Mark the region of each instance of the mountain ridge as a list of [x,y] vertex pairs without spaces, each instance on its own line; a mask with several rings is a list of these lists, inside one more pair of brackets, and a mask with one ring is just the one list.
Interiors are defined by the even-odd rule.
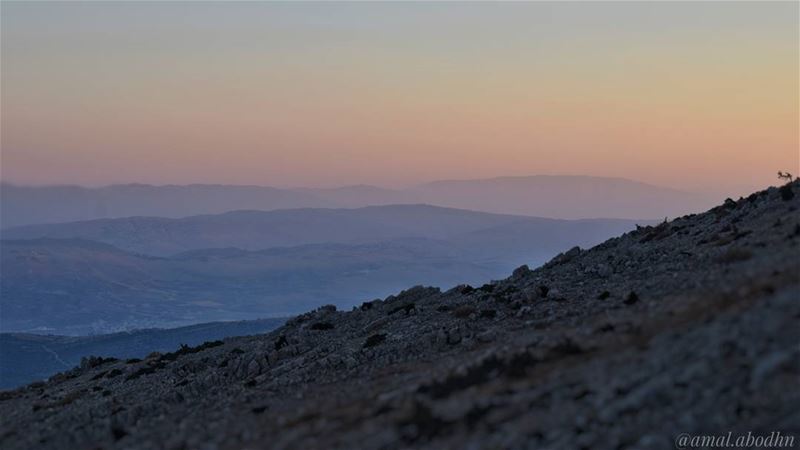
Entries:
[[372,206],[348,209],[312,208],[284,209],[267,211],[251,210],[240,210],[210,215],[201,215],[178,218],[150,217],[133,217],[23,226],[3,230],[3,239],[27,239],[43,237],[64,238],[78,238],[107,243],[125,250],[157,256],[164,256],[197,249],[234,247],[249,250],[256,250],[279,246],[293,246],[314,243],[359,243],[410,237],[446,238],[510,222],[526,222],[532,224],[548,224],[552,228],[578,223],[615,223],[625,227],[649,221],[624,219],[581,219],[577,221],[505,214],[499,214],[420,204]]
[[[25,187],[4,182],[0,186],[0,204],[3,209],[0,226],[6,229],[14,226],[136,216],[180,217],[203,214],[217,214],[232,210],[247,209],[267,210],[310,207],[339,208],[354,208],[373,205],[402,204],[427,204],[488,212],[569,219],[604,217],[635,219],[643,217],[652,219],[680,215],[710,206],[707,196],[665,188],[622,178],[552,175],[548,176],[508,177],[459,181],[462,190],[444,189],[450,181],[434,182],[397,190],[367,185],[346,186],[335,188],[279,188],[267,186],[198,184],[188,185],[156,185],[134,184],[89,188],[77,186],[57,186]],[[505,189],[494,190],[501,181],[509,184]],[[578,189],[581,183],[590,183],[595,187]],[[520,180],[537,183],[529,186],[520,186]],[[610,191],[608,183],[619,186]]]

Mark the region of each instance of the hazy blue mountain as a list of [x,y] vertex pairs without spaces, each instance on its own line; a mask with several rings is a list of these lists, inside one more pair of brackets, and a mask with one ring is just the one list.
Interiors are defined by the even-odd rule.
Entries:
[[295,191],[309,194],[315,197],[326,201],[331,205],[343,208],[356,208],[366,206],[374,206],[394,204],[416,204],[427,203],[422,197],[413,192],[406,190],[399,190],[383,188],[369,185],[354,185],[334,188],[307,188],[295,189]]
[[[178,326],[202,322],[291,315],[328,303],[348,307],[395,291],[409,285],[426,284],[446,287],[464,283],[484,283],[522,264],[536,265],[575,245],[587,247],[634,228],[633,220],[594,220],[570,221],[499,215],[425,206],[399,206],[343,210],[304,210],[236,213],[181,219],[121,219],[59,225],[28,227],[19,230],[50,230],[44,237],[0,241],[3,302],[2,330],[7,331],[41,331],[76,334],[134,328]],[[149,256],[142,251],[189,249],[169,256]],[[135,252],[86,238],[127,245]],[[327,243],[303,243],[325,238]],[[272,247],[253,250],[240,247]]]
[[70,186],[26,187],[3,183],[0,187],[0,206],[2,210],[0,224],[4,228],[20,225],[40,223],[53,223],[108,218],[138,216],[182,217],[192,215],[220,213],[240,209],[254,209],[265,210],[291,208],[330,206],[326,200],[319,199],[308,193],[271,187],[224,185],[172,185],[156,186],[140,184],[117,185],[95,188]]
[[[266,211],[237,211],[216,215],[193,216],[179,219],[144,217],[96,220],[61,224],[31,225],[4,230],[3,239],[32,239],[39,238],[84,239],[110,244],[122,249],[145,254],[165,256],[196,249],[232,247],[249,250],[323,243],[367,243],[406,238],[449,239],[477,231],[501,226],[526,223],[536,225],[535,232],[544,233],[558,232],[567,223],[558,220],[486,213],[422,205],[394,205],[347,209],[301,209]],[[569,245],[570,239],[560,240],[559,245]],[[631,221],[623,221],[624,227],[632,227]],[[582,233],[573,233],[573,238],[579,237]]]
[[165,352],[175,351],[182,344],[193,346],[206,342],[234,336],[244,336],[264,333],[272,330],[283,324],[286,319],[280,318],[245,321],[205,323],[189,326],[170,329],[148,329],[93,336],[68,336],[15,333],[0,333],[0,361],[13,361],[13,364],[0,363],[0,389],[7,389],[38,380],[43,380],[56,373],[73,368],[79,364],[82,357],[93,355],[122,359],[135,358],[142,358],[154,351]]
[[40,239],[0,242],[2,269],[3,312],[0,322],[3,331],[29,331],[76,335],[148,327],[172,327],[219,320],[235,320],[292,315],[325,304],[350,306],[388,294],[410,284],[456,285],[462,282],[487,280],[502,271],[470,261],[464,261],[447,245],[428,240],[411,240],[358,245],[324,244],[246,252],[232,255],[230,251],[195,251],[167,258],[138,255],[90,241]]
[[591,218],[644,218],[655,219],[680,216],[692,212],[699,212],[715,204],[719,200],[700,195],[619,178],[579,176],[551,176],[540,175],[534,176],[492,178],[494,179],[438,181],[420,186],[409,191],[430,204],[499,213],[529,215],[568,219]]
[[306,208],[354,208],[366,206],[397,204],[426,204],[498,213],[560,218],[589,218],[608,217],[638,219],[644,218],[659,219],[702,210],[717,202],[700,195],[659,187],[625,179],[581,176],[531,176],[457,181],[440,181],[406,189],[389,189],[365,185],[326,189],[280,189],[271,187],[218,185],[155,186],[138,184],[88,188],[73,186],[27,187],[4,184],[0,185],[0,225],[4,228],[22,225],[140,216],[153,216],[174,218],[205,214],[216,214],[234,210],[264,210]]

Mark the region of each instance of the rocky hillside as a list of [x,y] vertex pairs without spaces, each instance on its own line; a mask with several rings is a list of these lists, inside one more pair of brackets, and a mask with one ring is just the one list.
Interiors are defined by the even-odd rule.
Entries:
[[288,448],[673,448],[678,433],[742,431],[800,433],[800,321],[800,182],[721,204],[707,213],[683,217],[654,227],[644,227],[587,250],[571,249],[535,271],[522,266],[507,279],[479,287],[461,286],[446,292],[420,286],[344,313],[327,306],[295,318],[270,334],[212,342],[138,360],[87,359],[81,367],[54,377],[50,381],[3,393],[0,404],[0,446],[5,449],[158,448],[183,449]]

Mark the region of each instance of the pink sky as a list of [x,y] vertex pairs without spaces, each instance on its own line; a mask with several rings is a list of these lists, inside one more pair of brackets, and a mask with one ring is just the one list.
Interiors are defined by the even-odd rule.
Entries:
[[286,186],[319,186],[365,183],[397,187],[436,179],[542,174],[581,174],[625,177],[662,185],[703,190],[758,187],[775,182],[776,170],[798,171],[798,3],[723,2],[719,3],[376,3],[94,3],[4,3],[2,18],[2,179],[27,184],[71,183],[93,185],[123,182],[256,184]]

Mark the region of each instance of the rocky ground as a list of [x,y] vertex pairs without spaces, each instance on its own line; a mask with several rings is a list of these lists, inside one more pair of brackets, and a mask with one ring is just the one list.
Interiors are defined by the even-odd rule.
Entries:
[[0,393],[0,445],[3,449],[162,448],[174,449],[311,448],[672,448],[678,433],[770,432],[800,435],[800,182],[724,203],[706,213],[682,217],[655,227],[644,227],[588,250],[571,249],[537,270],[520,267],[509,278],[481,287],[460,286],[447,292],[419,286],[345,313],[328,306],[295,318],[270,334],[224,340],[130,361],[87,359],[82,366],[45,382]]

